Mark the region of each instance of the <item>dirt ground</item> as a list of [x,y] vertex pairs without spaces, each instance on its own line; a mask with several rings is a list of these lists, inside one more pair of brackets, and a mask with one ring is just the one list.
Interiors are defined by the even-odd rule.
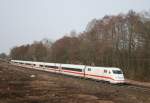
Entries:
[[114,85],[110,84],[82,78],[78,78],[67,76],[49,73],[47,72],[39,71],[26,68],[19,67],[8,64],[9,63],[0,62],[0,103],[150,103],[150,88],[131,87],[126,85]]

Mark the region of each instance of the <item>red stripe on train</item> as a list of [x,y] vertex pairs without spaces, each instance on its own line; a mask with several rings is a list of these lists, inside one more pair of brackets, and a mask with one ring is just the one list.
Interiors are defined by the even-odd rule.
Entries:
[[[105,76],[101,76],[88,74],[85,74],[85,75],[96,77],[109,79],[114,80],[113,78]],[[84,75],[84,74],[85,73],[76,72],[68,70],[63,70],[63,72],[73,73],[77,74]]]

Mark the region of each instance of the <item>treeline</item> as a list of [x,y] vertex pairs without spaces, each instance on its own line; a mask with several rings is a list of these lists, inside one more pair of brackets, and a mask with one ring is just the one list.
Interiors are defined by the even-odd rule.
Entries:
[[4,53],[0,53],[0,59],[7,59],[9,57]]
[[34,61],[49,61],[50,59],[50,52],[51,42],[50,42],[46,39],[45,39],[41,41],[35,41],[34,43],[25,45],[17,46],[12,48],[10,52],[10,57],[13,59],[23,60]]
[[118,67],[122,68],[124,72],[126,77],[133,79],[141,80],[146,81],[150,81],[150,13],[148,12],[141,13],[137,13],[133,11],[130,11],[126,14],[120,14],[116,16],[106,16],[99,20],[93,19],[87,26],[86,30],[82,33],[78,34],[74,31],[70,33],[70,36],[66,36],[52,43],[47,40],[38,42],[28,45],[24,45],[11,49],[10,55],[12,59],[30,60],[37,61],[57,62],[62,63],[83,64],[101,66]]

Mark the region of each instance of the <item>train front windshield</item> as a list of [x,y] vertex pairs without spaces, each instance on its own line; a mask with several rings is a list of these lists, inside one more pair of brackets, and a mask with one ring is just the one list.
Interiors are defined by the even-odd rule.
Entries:
[[121,70],[112,70],[113,72],[113,74],[123,74]]

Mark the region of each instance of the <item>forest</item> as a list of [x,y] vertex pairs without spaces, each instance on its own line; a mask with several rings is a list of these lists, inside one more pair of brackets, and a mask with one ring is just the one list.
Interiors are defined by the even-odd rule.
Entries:
[[118,67],[122,69],[124,73],[126,78],[143,81],[150,81],[150,12],[145,11],[138,13],[132,10],[125,14],[121,13],[117,15],[107,15],[100,19],[94,19],[89,22],[86,28],[83,32],[77,33],[73,30],[68,34],[61,38],[53,42],[48,39],[52,37],[38,41],[36,41],[31,44],[27,44],[18,46],[12,48],[9,55],[11,59],[26,60],[38,61],[51,62],[63,63],[76,64],[90,65],[97,66],[114,67]]

